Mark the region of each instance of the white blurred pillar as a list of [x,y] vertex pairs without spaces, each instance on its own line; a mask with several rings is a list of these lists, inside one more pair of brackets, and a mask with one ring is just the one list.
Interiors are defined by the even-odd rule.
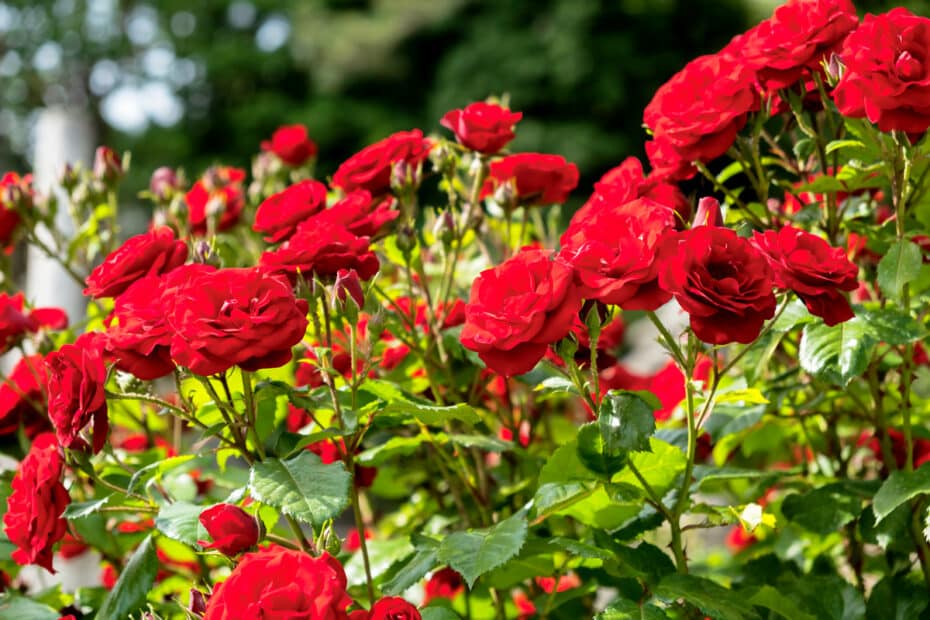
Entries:
[[[54,225],[67,237],[74,235],[74,228],[69,215],[65,196],[59,185],[59,178],[66,163],[80,162],[87,167],[91,167],[95,141],[93,122],[83,110],[61,107],[45,108],[39,113],[34,130],[34,184],[37,191],[46,194],[56,192],[59,198],[59,208]],[[63,268],[37,248],[29,247],[27,257],[26,286],[26,298],[38,307],[55,306],[63,308],[67,312],[72,324],[83,318],[85,305],[82,294],[82,289],[66,272]],[[43,241],[50,242],[49,232],[43,228],[35,232]]]

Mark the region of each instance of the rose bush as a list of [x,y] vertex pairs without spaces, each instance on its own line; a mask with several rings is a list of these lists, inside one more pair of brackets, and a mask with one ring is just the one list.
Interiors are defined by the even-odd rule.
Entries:
[[[930,361],[925,342],[930,336],[930,140],[923,96],[930,20],[899,10],[860,19],[846,0],[792,0],[718,52],[695,59],[661,86],[645,112],[650,168],[628,156],[587,191],[577,192],[579,169],[559,155],[510,152],[523,117],[498,99],[464,105],[438,121],[448,132],[400,131],[348,158],[329,181],[312,177],[318,150],[303,126],[281,126],[255,157],[251,175],[218,162],[188,186],[180,170],[158,168],[142,196],[154,206],[149,230],[119,243],[116,202],[129,158],[103,146],[90,167],[70,166],[61,177],[78,238],[68,240],[54,227],[55,203],[25,175],[7,173],[0,182],[0,245],[34,244],[58,261],[86,296],[84,312],[34,307],[1,260],[0,341],[8,371],[0,385],[0,450],[4,454],[0,618],[425,620],[527,618],[920,618],[930,613]],[[100,567],[99,580],[76,589],[42,588],[35,571],[66,571],[75,564]]]

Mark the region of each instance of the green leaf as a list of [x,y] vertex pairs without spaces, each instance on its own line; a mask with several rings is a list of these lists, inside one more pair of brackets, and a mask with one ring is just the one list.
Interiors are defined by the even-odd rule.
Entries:
[[524,513],[520,512],[489,528],[454,533],[446,537],[440,545],[438,556],[440,561],[448,565],[461,574],[471,588],[480,576],[502,565],[516,555],[522,547],[527,535],[527,521]]
[[831,327],[821,324],[811,324],[804,327],[799,353],[799,359],[802,369],[811,374],[827,381],[844,386],[853,378],[862,374],[867,367],[871,349],[876,342],[872,331],[864,319],[855,317],[847,321]]
[[784,311],[779,315],[771,325],[772,330],[778,332],[787,332],[799,325],[810,323],[816,320],[814,316],[810,314],[805,305],[800,299],[793,299],[786,307]]
[[880,522],[900,505],[921,494],[930,493],[930,463],[925,463],[918,470],[911,472],[900,470],[892,473],[882,485],[874,497],[873,508],[876,518],[876,524]]
[[[384,443],[366,450],[358,455],[355,459],[360,463],[367,466],[378,466],[397,456],[407,456],[414,453],[428,438],[424,435],[417,435],[412,437],[394,436]],[[444,443],[445,434],[438,434],[433,437],[434,441],[438,443]]]
[[635,547],[619,545],[612,548],[624,576],[630,576],[640,579],[648,585],[653,586],[665,577],[676,572],[675,566],[670,558],[657,547],[646,542],[642,542]]
[[383,415],[395,415],[408,416],[427,426],[443,426],[449,421],[454,419],[470,425],[480,424],[481,419],[471,406],[463,403],[447,406],[441,406],[433,404],[415,402],[408,400],[401,400],[390,403],[382,411]]
[[578,441],[572,441],[559,447],[551,454],[539,474],[539,486],[553,482],[566,482],[593,480],[597,477],[585,466],[578,456]]
[[169,538],[180,542],[192,547],[199,548],[198,540],[210,540],[209,534],[200,522],[199,517],[205,507],[185,502],[180,501],[162,507],[154,521],[156,528]]
[[137,485],[152,479],[158,479],[165,473],[193,459],[195,455],[179,455],[181,456],[172,457],[152,463],[136,471],[130,479],[127,489],[127,493],[131,493],[135,489]]
[[249,487],[254,498],[279,509],[286,514],[298,520],[318,526],[327,520],[338,516],[348,504],[350,475],[341,461],[324,465],[315,453],[304,451],[295,457],[285,461],[270,459],[253,465],[250,474]]
[[556,513],[589,496],[598,488],[591,483],[569,482],[567,483],[547,483],[540,486],[537,490],[533,500],[534,516],[534,523],[540,522],[552,514]]
[[605,453],[612,456],[621,456],[627,451],[650,451],[649,438],[655,431],[655,419],[652,408],[646,401],[636,394],[626,391],[610,390],[604,397],[599,412],[598,423],[604,444]]
[[922,261],[922,254],[919,246],[907,240],[900,240],[893,244],[883,258],[879,261],[877,272],[877,280],[880,288],[885,295],[893,299],[897,299],[901,297],[904,285],[918,278]]
[[460,616],[452,610],[447,607],[437,605],[433,606],[429,606],[419,609],[421,620],[461,620],[461,616]]
[[[414,553],[414,548],[407,537],[394,537],[392,538],[378,539],[367,541],[367,548],[371,572],[375,580],[391,568],[395,564],[404,560]],[[345,564],[345,572],[349,586],[362,585],[366,583],[366,577],[363,553],[355,553]]]
[[490,452],[505,452],[513,449],[514,444],[494,437],[483,435],[455,434],[448,437],[453,444],[467,448],[475,448]]
[[902,345],[917,341],[923,337],[924,331],[916,319],[904,312],[893,307],[888,307],[881,309],[865,309],[858,306],[854,308],[857,316],[867,324],[872,333],[877,339],[890,345]]
[[424,578],[427,573],[438,566],[438,543],[433,546],[419,548],[406,564],[396,572],[392,578],[384,584],[381,589],[385,594],[394,596],[399,595]]
[[615,601],[602,612],[595,617],[595,620],[665,620],[669,617],[662,610],[648,603],[641,606],[633,601],[625,599],[620,599]]
[[815,616],[805,612],[799,607],[796,601],[792,598],[785,595],[771,585],[765,585],[760,588],[748,599],[750,603],[770,610],[789,620],[818,620]]
[[62,515],[63,518],[70,520],[85,517],[95,513],[109,502],[113,495],[112,493],[101,498],[89,501],[73,503],[69,504]]
[[160,567],[152,535],[148,535],[134,552],[113,588],[104,600],[96,615],[100,618],[125,618],[143,606]]
[[593,422],[583,425],[579,430],[577,440],[577,456],[587,469],[596,474],[608,479],[624,467],[627,460],[627,455],[625,451],[609,453],[597,424]]
[[6,618],[18,620],[57,620],[62,616],[55,609],[26,597],[7,592],[0,596],[0,618]]
[[[686,457],[683,451],[675,446],[656,438],[650,438],[651,452],[640,452],[631,454],[629,459],[642,476],[657,493],[664,494],[680,474],[684,471],[686,464]],[[630,468],[626,468],[611,479],[613,484],[626,484],[639,488],[643,487]]]
[[665,577],[655,591],[656,595],[669,600],[682,599],[696,606],[705,614],[714,618],[725,618],[729,620],[737,620],[759,618],[757,614],[750,603],[740,594],[731,591],[708,579],[689,575],[682,575],[676,574]]
[[857,148],[864,149],[865,145],[862,141],[853,139],[846,139],[842,140],[834,140],[828,143],[825,148],[825,153],[829,155],[834,152],[842,149],[851,148]]
[[863,498],[842,483],[834,483],[813,490],[807,493],[790,495],[785,498],[782,505],[782,512],[786,518],[817,534],[826,535],[834,532],[860,515],[863,509]]

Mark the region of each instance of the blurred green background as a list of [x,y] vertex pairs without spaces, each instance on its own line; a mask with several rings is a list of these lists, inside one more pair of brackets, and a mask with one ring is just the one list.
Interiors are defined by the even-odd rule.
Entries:
[[[513,109],[525,112],[514,148],[559,153],[580,165],[583,189],[629,154],[642,155],[641,111],[659,85],[695,55],[716,51],[733,36],[770,14],[778,0],[166,0],[155,2],[108,0],[1,0],[0,9],[0,168],[27,170],[36,111],[51,105],[85,109],[100,143],[133,152],[133,173],[127,185],[132,194],[145,186],[151,170],[164,164],[184,166],[191,177],[217,161],[246,167],[261,141],[282,123],[305,123],[320,148],[319,173],[326,175],[357,149],[394,131],[416,127],[435,132],[445,111],[491,95],[508,95]],[[860,10],[883,10],[893,3],[882,0],[859,0]],[[915,1],[911,8],[927,11],[926,2]]]

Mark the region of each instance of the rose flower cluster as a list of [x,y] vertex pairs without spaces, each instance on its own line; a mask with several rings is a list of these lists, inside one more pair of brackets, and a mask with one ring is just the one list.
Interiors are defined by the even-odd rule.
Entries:
[[[851,139],[793,149],[767,133],[771,127],[817,137],[806,121],[827,112],[891,135],[884,146],[914,147],[930,127],[930,21],[900,8],[860,20],[849,0],[792,0],[718,52],[695,58],[659,88],[643,113],[648,165],[632,156],[604,174],[562,231],[540,213],[569,203],[580,178],[578,167],[556,154],[510,152],[523,114],[494,99],[450,111],[439,121],[449,136],[402,130],[357,152],[323,181],[312,177],[318,149],[303,125],[282,126],[262,145],[251,172],[217,163],[188,185],[180,172],[161,167],[146,192],[157,208],[147,231],[83,256],[76,271],[91,310],[86,322],[72,321],[58,308],[31,308],[22,293],[0,293],[0,351],[22,354],[0,387],[0,438],[21,447],[3,521],[15,562],[53,569],[53,557],[85,549],[74,521],[98,511],[114,537],[134,537],[128,547],[143,555],[142,534],[184,545],[191,557],[176,557],[158,546],[150,581],[168,590],[169,574],[197,582],[184,613],[205,619],[302,618],[333,620],[416,620],[429,604],[471,606],[475,582],[520,554],[528,532],[562,509],[563,496],[541,509],[531,482],[572,470],[557,492],[614,501],[616,478],[632,452],[646,452],[651,432],[611,455],[603,434],[621,443],[604,412],[610,390],[653,392],[642,428],[678,424],[682,402],[689,406],[686,448],[654,438],[684,464],[658,494],[638,474],[623,483],[671,528],[677,573],[689,573],[680,534],[698,461],[732,458],[703,425],[729,363],[764,335],[792,302],[807,323],[822,330],[854,319],[863,300],[887,307],[887,286],[867,282],[889,244],[869,244],[862,222],[897,231],[896,242],[914,244],[920,273],[930,242],[904,228],[908,164],[893,168],[896,200],[875,212],[861,207],[885,200],[880,184],[842,185],[852,174],[826,155],[866,145]],[[481,592],[498,616],[548,614],[552,603],[592,604],[581,575],[607,579],[614,568],[592,544],[569,541],[564,550],[590,558],[561,567],[551,559],[504,596],[490,585]],[[842,455],[865,446],[873,469],[924,465],[930,441],[881,423],[849,447],[833,436],[829,448]],[[8,252],[43,215],[29,177],[9,173],[0,180],[0,247]],[[656,324],[670,355],[666,366],[646,377],[622,364],[626,328],[645,315]],[[381,546],[378,512],[409,501],[384,530],[395,536],[433,528],[404,549],[405,567],[368,553],[367,540]],[[520,538],[509,556],[478,572],[479,555],[442,548],[446,534],[496,548]],[[89,178],[111,190],[125,171],[117,153],[102,147]],[[883,384],[885,367],[875,362],[867,397],[904,403],[911,395]],[[573,391],[537,398],[532,385],[538,372],[570,381]],[[131,565],[108,551],[105,586],[118,595]],[[917,336],[898,352],[905,371],[930,364]],[[656,313],[670,303],[686,315],[687,327],[672,335]],[[396,462],[428,449],[439,465],[427,474]],[[533,531],[532,551],[567,537],[558,524]],[[626,551],[652,552],[611,538],[623,523],[590,538]],[[449,198],[448,208],[422,205],[417,194],[423,186]],[[189,457],[184,484],[166,484],[165,472]],[[349,505],[357,527],[343,540],[334,532]],[[780,500],[775,484],[755,495],[760,509]],[[597,434],[595,458],[581,446],[579,429]],[[734,549],[757,541],[748,529],[734,529]],[[725,183],[736,173],[746,186],[732,192]],[[815,460],[797,450],[798,470]],[[201,470],[215,456],[220,476]],[[643,577],[643,602],[657,590]],[[544,415],[559,417],[559,425],[537,424]],[[694,395],[708,396],[698,418]],[[367,494],[392,486],[373,503]],[[798,338],[787,358],[808,344]],[[763,169],[781,156],[778,172]]]

